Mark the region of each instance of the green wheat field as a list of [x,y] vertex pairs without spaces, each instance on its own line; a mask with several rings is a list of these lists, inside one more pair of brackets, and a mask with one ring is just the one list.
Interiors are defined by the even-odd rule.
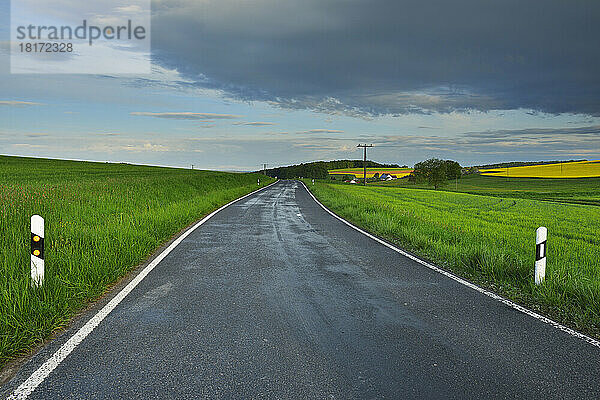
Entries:
[[[182,229],[223,205],[258,188],[257,178],[264,186],[274,180],[257,174],[239,174],[113,164],[22,158],[0,156],[0,367],[13,357],[27,351],[67,323],[74,314],[88,303],[102,295],[108,287],[146,259],[152,252]],[[34,214],[42,215],[46,222],[46,281],[41,289],[32,288],[30,282],[30,217]]]

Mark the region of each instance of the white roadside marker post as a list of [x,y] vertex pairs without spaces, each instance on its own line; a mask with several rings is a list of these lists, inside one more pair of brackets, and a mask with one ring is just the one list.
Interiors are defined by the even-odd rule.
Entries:
[[33,215],[31,218],[31,272],[32,286],[39,287],[44,283],[44,271],[45,267],[44,256],[44,219],[38,215]]
[[260,186],[260,179],[257,179],[257,185]]
[[547,245],[547,227],[539,227],[536,232],[536,247],[535,270],[535,284],[538,285],[542,284],[545,278],[546,261]]
[[312,183],[314,186],[315,181],[316,180],[312,179]]

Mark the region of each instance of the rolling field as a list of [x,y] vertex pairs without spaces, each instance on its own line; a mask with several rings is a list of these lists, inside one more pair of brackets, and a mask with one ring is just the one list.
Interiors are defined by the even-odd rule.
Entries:
[[[477,175],[466,175],[457,181],[449,181],[440,190],[466,193],[509,198],[520,198],[580,204],[600,205],[600,178],[579,178],[563,179],[541,178],[512,178]],[[433,189],[433,187],[423,184],[416,184],[405,179],[386,182],[381,182],[369,184],[385,187],[395,187],[425,189]]]
[[[256,189],[259,176],[263,185],[275,180],[256,174],[239,174],[125,165],[8,157],[0,156],[0,367],[9,359],[41,342],[55,330],[66,324],[72,316],[88,302],[101,296],[109,286],[125,275],[131,268],[141,263],[156,249],[180,230],[226,203]],[[46,220],[46,280],[42,289],[33,289],[30,284],[29,221],[32,214],[41,214]]]
[[[399,168],[367,168],[367,178],[372,178],[377,172],[379,175],[386,174],[394,175],[398,178],[410,175],[413,169]],[[329,175],[353,175],[359,179],[364,179],[364,172],[363,168],[350,168],[346,169],[328,170]]]
[[[551,203],[525,199],[510,199],[453,192],[387,187],[344,185],[319,182],[308,187],[323,203],[339,215],[369,231],[437,263],[442,266],[531,308],[542,312],[563,323],[600,338],[600,239],[597,234],[600,230],[600,208],[595,206]],[[535,231],[538,226],[546,226],[549,230],[547,277],[544,285],[536,287],[533,282]]]
[[600,177],[600,160],[590,161],[569,162],[557,164],[538,165],[490,169],[481,169],[480,172],[483,175],[509,177],[549,178],[579,178]]

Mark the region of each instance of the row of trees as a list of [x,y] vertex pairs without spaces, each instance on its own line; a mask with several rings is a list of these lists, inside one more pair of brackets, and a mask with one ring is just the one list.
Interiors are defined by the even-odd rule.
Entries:
[[292,179],[302,177],[321,179],[326,179],[328,176],[328,169],[324,162],[319,162],[315,163],[309,163],[270,169],[266,170],[266,175],[283,179]]

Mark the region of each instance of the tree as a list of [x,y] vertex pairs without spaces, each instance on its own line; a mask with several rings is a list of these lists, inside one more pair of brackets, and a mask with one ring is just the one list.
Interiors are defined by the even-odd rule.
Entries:
[[462,173],[462,168],[458,162],[450,160],[445,160],[446,173],[447,179],[458,179],[461,177]]
[[449,160],[443,160],[432,158],[418,163],[414,166],[414,170],[412,174],[413,180],[419,183],[423,183],[425,182],[433,186],[436,190],[441,186],[446,183],[448,179],[456,179],[460,178],[462,168],[457,162]]

